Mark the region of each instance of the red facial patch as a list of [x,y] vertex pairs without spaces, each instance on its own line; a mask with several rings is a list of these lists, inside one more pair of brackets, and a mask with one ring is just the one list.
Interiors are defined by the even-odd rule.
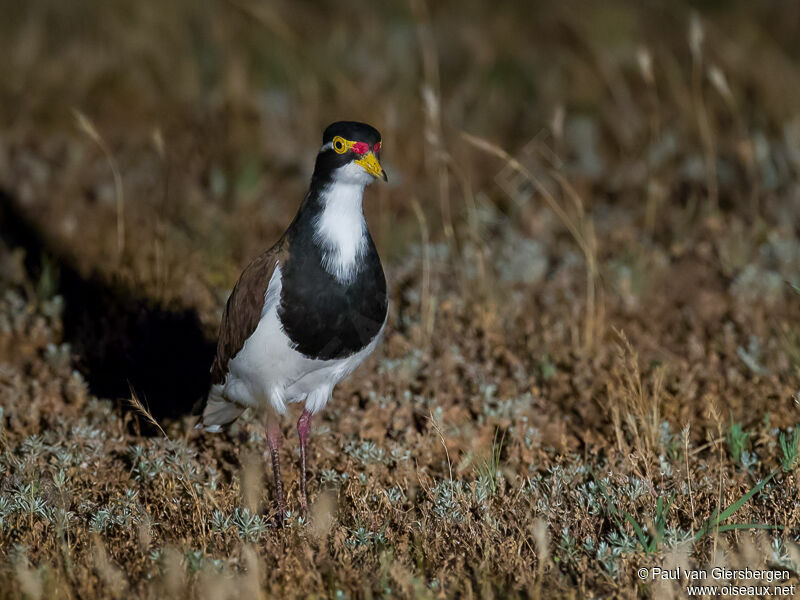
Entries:
[[380,142],[376,142],[373,147],[373,151],[376,153],[380,152],[381,144]]
[[351,150],[355,153],[361,155],[366,154],[369,150],[369,145],[364,142],[356,142],[352,145]]

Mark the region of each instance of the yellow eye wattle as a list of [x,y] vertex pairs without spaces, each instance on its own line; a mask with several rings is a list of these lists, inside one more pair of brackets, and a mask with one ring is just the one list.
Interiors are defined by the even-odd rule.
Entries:
[[347,144],[345,139],[339,136],[335,136],[333,140],[333,147],[336,152],[340,154],[344,153],[347,149]]

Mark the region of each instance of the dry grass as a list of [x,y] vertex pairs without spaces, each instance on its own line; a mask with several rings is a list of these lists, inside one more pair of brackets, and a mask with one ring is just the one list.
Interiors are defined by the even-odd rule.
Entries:
[[[640,581],[638,567],[785,567],[794,583],[800,569],[796,426],[800,393],[800,210],[796,201],[800,159],[795,2],[735,4],[694,14],[680,2],[659,8],[623,2],[491,6],[480,2],[384,3],[364,10],[352,3],[140,2],[128,6],[85,0],[75,3],[0,3],[0,52],[9,59],[0,87],[0,187],[35,224],[36,240],[0,224],[0,598],[306,598],[685,597],[681,583]],[[303,195],[322,126],[337,118],[359,118],[381,128],[391,186],[371,189],[364,209],[387,268],[392,294],[388,335],[374,357],[338,388],[311,435],[310,517],[292,514],[284,529],[275,529],[263,428],[248,414],[222,436],[198,433],[189,417],[162,418],[180,399],[128,390],[124,374],[118,398],[99,393],[95,353],[136,350],[154,333],[143,326],[191,311],[163,356],[185,353],[216,328],[226,296],[242,266],[279,236]],[[73,289],[92,273],[107,288],[107,298],[135,297],[132,326],[117,329],[109,308],[90,315],[105,337],[87,339]],[[290,508],[298,508],[298,454],[289,419],[282,459]]]

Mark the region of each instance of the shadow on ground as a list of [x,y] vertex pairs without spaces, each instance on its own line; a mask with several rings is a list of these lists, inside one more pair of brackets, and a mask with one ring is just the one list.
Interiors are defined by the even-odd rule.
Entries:
[[209,368],[214,352],[214,342],[205,336],[197,314],[194,310],[165,308],[128,287],[95,275],[86,278],[77,269],[69,257],[61,255],[52,242],[21,209],[12,195],[0,189],[0,237],[7,245],[25,248],[25,267],[35,282],[40,274],[45,256],[56,265],[58,274],[58,291],[64,298],[64,341],[70,343],[93,395],[106,398],[129,398],[132,387],[156,419],[174,418],[189,414],[197,401],[206,393],[209,379]]

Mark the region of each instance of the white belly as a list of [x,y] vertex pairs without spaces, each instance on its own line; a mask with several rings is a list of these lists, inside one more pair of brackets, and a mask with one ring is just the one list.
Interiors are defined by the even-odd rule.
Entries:
[[233,359],[229,362],[227,375],[222,392],[223,399],[243,407],[265,406],[268,402],[279,414],[286,414],[286,403],[306,401],[305,408],[314,414],[322,409],[330,398],[334,386],[343,378],[352,372],[375,348],[384,330],[385,323],[367,347],[348,357],[340,359],[320,360],[309,358],[296,351],[281,326],[277,312],[280,295],[280,271],[276,269],[267,291],[265,306],[257,328]]

